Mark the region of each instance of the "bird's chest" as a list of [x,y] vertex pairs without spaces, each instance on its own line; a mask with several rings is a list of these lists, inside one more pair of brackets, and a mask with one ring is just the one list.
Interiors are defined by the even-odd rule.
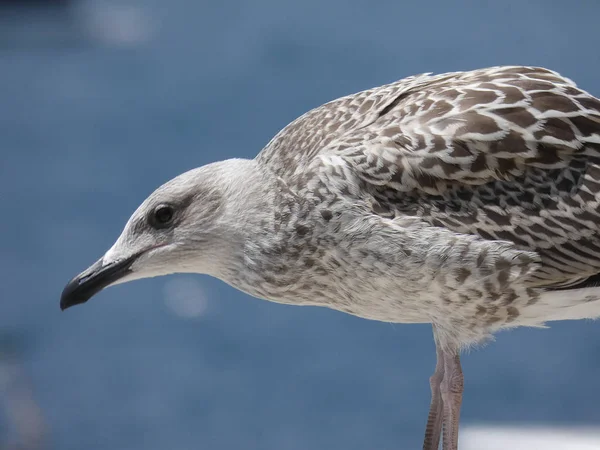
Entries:
[[[520,305],[529,299],[523,295],[524,286],[513,286],[491,292],[494,285],[487,283],[461,283],[456,272],[457,263],[447,263],[453,254],[439,250],[458,248],[447,245],[448,240],[455,239],[454,235],[435,228],[421,227],[413,219],[385,221],[370,215],[361,215],[346,211],[333,214],[325,223],[311,216],[264,235],[262,240],[255,240],[247,250],[243,284],[238,287],[254,296],[285,304],[323,306],[368,319],[401,323],[435,323],[459,331],[468,341],[477,340],[469,335],[485,333],[487,329],[497,328],[518,318]],[[476,245],[472,243],[463,247],[474,255],[479,255]],[[465,260],[478,260],[469,253]]]
[[281,232],[272,234],[269,240],[262,243],[256,243],[255,254],[247,256],[248,271],[244,290],[254,296],[285,304],[323,306],[364,318],[392,322],[431,322],[430,310],[420,307],[433,294],[423,290],[422,280],[408,280],[398,261],[398,252],[391,246],[374,248],[366,237],[373,237],[372,233],[353,234],[333,223],[317,223],[316,227],[298,224]]

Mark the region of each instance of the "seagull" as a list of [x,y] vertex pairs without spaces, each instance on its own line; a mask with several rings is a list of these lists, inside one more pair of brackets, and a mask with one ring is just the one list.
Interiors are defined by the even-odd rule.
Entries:
[[538,67],[502,66],[436,75],[423,74],[333,100],[302,115],[279,132],[253,160],[229,159],[185,172],[158,188],[136,209],[113,246],[97,262],[67,283],[60,301],[61,310],[83,303],[106,287],[138,279],[177,273],[209,274],[254,297],[287,304],[322,306],[371,320],[395,323],[432,323],[438,363],[430,379],[431,399],[423,450],[457,450],[460,412],[464,383],[460,360],[460,350],[487,340],[498,330],[522,326],[541,327],[548,321],[600,317],[600,101],[554,71]]

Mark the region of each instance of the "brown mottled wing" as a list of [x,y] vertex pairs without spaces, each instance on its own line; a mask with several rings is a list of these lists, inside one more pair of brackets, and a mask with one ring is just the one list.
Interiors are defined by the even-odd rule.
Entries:
[[303,172],[314,160],[318,155],[329,151],[328,145],[336,140],[373,123],[384,113],[397,105],[397,99],[407,93],[431,82],[431,77],[425,74],[406,78],[395,83],[364,91],[334,100],[308,112],[292,122],[277,134],[260,153],[257,157],[258,161],[283,178],[288,179]]
[[421,75],[333,101],[307,113],[283,129],[257,158],[284,179],[291,179],[305,170],[319,156],[334,155],[344,158],[364,182],[367,190],[377,201],[378,210],[394,215],[416,215],[432,225],[445,227],[457,232],[475,234],[487,239],[512,241],[521,248],[536,251],[542,257],[542,269],[536,273],[535,284],[549,286],[572,285],[600,272],[600,101],[576,87],[574,83],[549,70],[529,67],[496,67],[487,69],[434,76]]
[[519,248],[536,251],[542,258],[542,269],[536,273],[534,283],[545,286],[571,286],[600,272],[600,101],[557,74],[546,69],[519,67],[501,67],[459,74],[451,78],[436,80],[400,98],[394,108],[363,129],[353,131],[330,143],[329,148],[347,160],[371,189],[381,207],[393,214],[418,215],[429,223],[463,233],[476,234],[486,239],[513,241]]

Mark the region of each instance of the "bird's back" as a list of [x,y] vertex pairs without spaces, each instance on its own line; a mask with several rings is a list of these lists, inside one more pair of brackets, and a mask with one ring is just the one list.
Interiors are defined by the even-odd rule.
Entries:
[[334,157],[348,166],[361,182],[361,191],[373,207],[370,212],[387,217],[417,216],[432,227],[442,227],[457,233],[476,235],[491,241],[509,241],[520,249],[537,252],[541,259],[541,266],[528,280],[529,286],[551,289],[578,288],[598,284],[600,269],[600,101],[558,74],[547,69],[512,66],[431,76],[421,75],[336,100],[313,110],[293,122],[274,138],[258,157],[259,161],[301,191],[304,174]]

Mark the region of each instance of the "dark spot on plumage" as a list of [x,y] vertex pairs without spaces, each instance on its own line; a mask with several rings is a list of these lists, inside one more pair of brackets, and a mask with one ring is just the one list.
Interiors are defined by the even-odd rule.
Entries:
[[491,134],[500,131],[500,129],[497,123],[493,118],[474,112],[470,112],[463,115],[466,122],[466,125],[461,129],[462,133],[468,133]]
[[511,322],[518,318],[520,314],[517,308],[511,306],[507,308],[507,322]]
[[575,191],[576,186],[574,182],[565,177],[558,180],[556,184],[556,189],[560,192],[571,193]]
[[538,94],[546,94],[545,90],[546,91],[550,91],[555,88],[555,84],[547,81],[543,81],[538,79],[521,79],[513,83],[516,85],[524,89],[529,92],[532,91],[544,91],[539,93],[536,92],[531,94],[532,97]]
[[597,226],[598,224],[598,219],[599,221],[598,215],[591,211],[584,209],[580,210],[582,211],[574,212],[574,216],[579,220],[588,221],[593,224]]
[[514,130],[510,130],[509,133],[502,137],[501,139],[489,142],[490,153],[522,153],[528,151],[527,145],[522,135]]
[[437,189],[437,179],[431,175],[423,172],[419,172],[414,175],[415,181],[422,189],[428,190],[433,190]]
[[540,111],[546,111],[553,110],[563,112],[574,112],[579,110],[578,106],[571,100],[567,97],[551,92],[543,91],[545,92],[536,92],[530,94],[532,101],[532,106]]
[[496,160],[497,169],[496,170],[501,174],[513,174],[517,171],[516,160],[512,158],[500,158]]
[[461,93],[455,89],[451,88],[447,89],[444,89],[440,91],[437,95],[446,99],[447,100],[454,100],[459,97]]
[[556,232],[552,231],[552,229],[548,227],[545,227],[537,223],[534,223],[529,226],[530,233],[535,234],[539,236],[553,238],[561,238],[562,236]]
[[565,119],[555,118],[549,118],[545,120],[543,128],[534,133],[534,137],[539,140],[543,139],[546,135],[565,141],[569,142],[575,140],[575,133],[574,133],[570,123],[568,123]]
[[419,111],[428,111],[434,103],[433,99],[427,98],[423,100],[422,100],[420,105],[419,106]]
[[444,100],[437,100],[432,106],[422,117],[421,120],[424,122],[434,121],[440,118],[448,113],[453,110],[454,106],[446,101]]
[[484,263],[486,258],[487,258],[489,251],[487,248],[487,246],[480,251],[476,262],[477,266],[477,267],[481,267]]
[[425,137],[421,135],[420,136],[418,144],[418,148],[425,148],[427,145],[430,145],[429,149],[429,153],[435,153],[444,150],[448,148],[448,144],[446,140],[443,136],[439,135],[435,135],[431,136],[431,140],[429,144],[425,143]]
[[571,86],[563,86],[559,89],[565,94],[571,96],[578,96],[582,94],[581,90],[575,87]]
[[440,227],[445,227],[446,225],[445,221],[441,219],[437,218],[430,218],[428,219],[429,223],[433,226]]
[[317,252],[318,254],[319,248],[315,244],[311,242],[307,242],[304,247],[305,248],[305,252],[310,255],[315,255]]
[[491,77],[487,76],[481,76],[477,78],[483,81],[478,85],[479,88],[484,89],[490,89],[495,90],[493,89],[498,89],[499,86],[497,84],[490,82]]
[[538,154],[533,158],[529,158],[525,159],[526,164],[536,165],[536,167],[543,166],[551,167],[563,161],[555,145],[551,145],[544,143],[538,143]]
[[475,159],[471,164],[470,168],[471,172],[476,173],[486,170],[488,168],[488,164],[486,154],[482,152],[483,153],[479,153]]
[[589,203],[593,202],[598,201],[598,198],[593,194],[585,190],[581,189],[577,192],[582,202]]
[[594,111],[597,112],[600,116],[600,100],[597,99],[592,97],[584,97],[582,98],[577,98],[577,102],[583,107],[588,110]]
[[439,158],[435,156],[430,156],[432,157],[425,157],[420,164],[421,169],[430,169],[434,167],[438,164]]
[[487,306],[487,310],[488,314],[493,315],[497,314],[499,308],[500,307],[494,304],[490,304]]
[[477,305],[476,307],[476,311],[475,313],[477,317],[479,317],[487,314],[487,308],[481,305]]
[[[478,222],[479,222],[479,216],[477,212],[475,211],[471,211],[473,212],[464,212],[460,217],[456,217],[456,220],[462,224],[463,225],[472,225]],[[464,206],[463,208],[460,209],[464,209]]]
[[[539,297],[539,295],[537,291],[533,288],[527,288],[526,291],[526,293],[529,297],[534,298],[537,300]],[[529,303],[527,304],[531,304],[535,303],[535,301],[533,303]]]
[[460,179],[466,184],[473,184],[478,185],[476,184],[481,184],[481,178],[479,177],[475,177],[465,176]]
[[322,202],[326,200],[326,194],[320,190],[315,190],[313,193],[317,198],[320,202]]
[[462,111],[466,110],[479,105],[491,103],[498,99],[498,94],[493,90],[484,90],[466,89],[464,97],[461,99],[459,104]]
[[507,260],[503,258],[499,258],[495,263],[495,267],[497,271],[508,271],[511,267],[511,263]]
[[512,304],[515,300],[519,298],[519,297],[515,292],[511,290],[508,294],[506,294],[504,299],[502,304],[506,306]]
[[600,181],[600,166],[598,162],[589,165],[585,173],[587,180],[585,181],[596,182]]
[[593,134],[600,134],[600,116],[596,117],[596,120],[592,120],[591,118],[584,116],[578,116],[574,117],[570,117],[569,119],[581,134],[582,136],[587,137]]
[[464,283],[467,278],[472,274],[470,269],[464,267],[457,269],[456,279],[458,283]]
[[491,209],[486,209],[485,214],[490,221],[495,225],[506,226],[511,226],[511,219],[510,215],[501,213]]
[[330,264],[336,268],[340,268],[342,265],[335,257],[331,257],[328,261],[329,265]]
[[[467,143],[458,139],[453,141],[452,149],[450,155],[452,157],[456,158],[472,156],[473,153],[469,150]],[[445,146],[445,142],[443,140],[444,144]]]
[[379,175],[386,174],[390,172],[391,167],[388,165],[387,165],[384,164],[379,167],[375,168],[376,169],[371,171],[371,173],[376,176],[374,177],[377,179]]
[[394,214],[389,208],[384,206],[378,202],[373,202],[371,206],[371,208],[372,212],[380,216],[385,217],[392,217],[395,215]]
[[529,191],[524,191],[522,192],[521,192],[517,201],[513,201],[509,203],[511,207],[512,206],[519,206],[519,204],[523,205],[533,204],[535,199],[535,195],[533,192]]
[[534,124],[538,121],[528,110],[523,107],[505,107],[494,109],[494,112],[506,120],[507,120],[522,128],[527,128]]
[[463,294],[458,294],[460,300],[460,304],[463,306],[469,303],[470,303],[471,299],[467,295]]
[[515,235],[525,238],[529,236],[529,231],[521,226],[519,225],[513,228],[513,233],[514,231]]
[[439,166],[442,170],[444,174],[445,175],[449,177],[450,177],[458,172],[462,170],[462,169],[458,164],[454,163],[447,162],[441,159],[439,161]]
[[273,266],[272,266],[271,270],[276,274],[278,275],[282,275],[288,272],[289,271],[289,267],[287,265],[281,264],[277,264]]
[[523,101],[526,97],[525,95],[519,88],[511,86],[502,86],[501,89],[505,96],[504,102],[507,104],[515,104]]
[[275,278],[265,273],[263,273],[262,277],[264,281],[270,284],[275,284]]
[[574,158],[570,160],[569,167],[573,173],[577,175],[581,175],[581,173],[583,170],[588,164],[587,160],[579,157],[580,158]]
[[486,322],[486,325],[490,326],[493,325],[502,320],[499,316],[492,316],[488,318]]
[[[489,300],[490,300],[493,302],[497,302],[500,298],[500,294],[496,292],[490,291],[489,291],[487,295]],[[488,287],[487,285],[486,290],[489,288],[493,288],[493,287],[488,281]]]
[[348,185],[344,185],[341,189],[341,195],[347,198],[352,198],[353,196],[351,193]]
[[394,137],[393,141],[398,147],[403,148],[409,148],[413,145],[411,140],[409,137],[402,135],[398,135]]
[[378,119],[384,116],[390,112],[393,109],[408,95],[409,95],[409,92],[403,92],[403,93],[399,95],[391,102],[378,113]]
[[490,240],[496,240],[496,237],[487,231],[482,229],[478,229],[477,231],[480,236],[485,239]]
[[329,221],[332,219],[333,215],[331,211],[329,210],[321,210],[320,213],[322,217],[325,221]]
[[553,86],[556,87],[556,84],[560,83],[561,84],[565,82],[555,73],[547,69],[539,68],[535,68],[535,72],[530,77],[543,80],[547,80],[553,83]]
[[501,270],[498,274],[498,282],[501,287],[501,288],[505,288],[508,284],[509,276],[510,273],[509,270]]
[[306,268],[310,268],[314,266],[315,262],[313,259],[309,258],[305,258],[303,261],[304,265]]
[[[504,208],[511,207],[518,207],[522,206],[523,202],[522,197],[525,194],[521,194],[520,196],[516,198],[511,196],[506,196],[500,197],[498,202],[499,206]],[[493,201],[495,200],[491,199],[489,200]]]
[[460,188],[455,191],[455,192],[457,199],[461,201],[468,202],[473,198],[474,194],[473,190],[470,189]]

